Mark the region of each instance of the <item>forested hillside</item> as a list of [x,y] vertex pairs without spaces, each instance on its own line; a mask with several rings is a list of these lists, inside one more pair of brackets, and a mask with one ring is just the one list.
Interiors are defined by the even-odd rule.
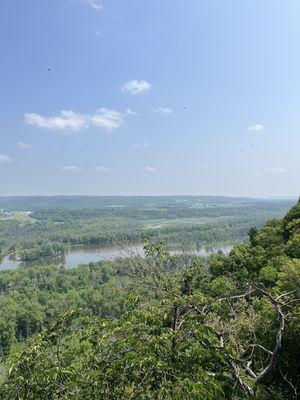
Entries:
[[300,202],[281,220],[270,220],[262,230],[250,229],[248,243],[236,246],[229,255],[216,254],[205,264],[196,256],[172,256],[165,251],[164,245],[145,240],[146,259],[135,255],[126,260],[83,266],[72,272],[62,268],[39,267],[0,274],[1,308],[3,312],[0,323],[0,335],[2,356],[2,384],[0,388],[0,398],[4,400],[69,399],[79,400],[96,399],[244,399],[248,398],[278,400],[299,399],[300,381]]

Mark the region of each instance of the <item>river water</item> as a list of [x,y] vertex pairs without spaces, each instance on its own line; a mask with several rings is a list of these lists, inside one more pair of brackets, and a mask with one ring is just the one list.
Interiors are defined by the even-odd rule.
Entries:
[[[2,257],[0,257],[0,271],[16,269],[21,266],[48,265],[63,265],[68,268],[74,268],[80,264],[87,264],[91,262],[97,262],[107,260],[112,260],[119,257],[129,257],[130,255],[137,254],[143,256],[143,249],[142,245],[131,245],[121,246],[114,245],[106,246],[85,246],[71,247],[64,255],[55,258],[49,257],[42,258],[33,262],[22,262],[16,258],[13,254]],[[208,256],[216,253],[220,250],[225,254],[229,253],[233,246],[230,245],[199,247],[185,251],[181,249],[177,248],[170,250],[170,254],[179,254],[190,253],[202,256]]]

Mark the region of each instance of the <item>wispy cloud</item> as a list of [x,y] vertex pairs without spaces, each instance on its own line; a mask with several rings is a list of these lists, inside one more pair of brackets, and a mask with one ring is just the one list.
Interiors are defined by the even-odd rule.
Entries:
[[140,94],[149,91],[152,87],[152,85],[148,82],[144,80],[133,80],[125,83],[121,86],[121,90],[126,93],[128,93],[134,95]]
[[144,143],[135,143],[134,142],[133,147],[137,149],[142,148],[146,148],[150,146],[150,144],[146,142],[142,142]]
[[256,131],[256,132],[265,130],[266,128],[263,124],[257,123],[259,124],[255,124],[248,127],[248,130],[251,131]]
[[81,168],[73,165],[69,165],[71,166],[62,166],[60,169],[63,171],[77,172],[81,172],[82,170]]
[[118,128],[123,125],[124,121],[124,115],[118,111],[106,109],[107,108],[101,108],[98,112],[93,115],[89,116],[89,118],[90,124],[99,127],[101,127],[109,131]]
[[111,170],[110,168],[104,165],[100,165],[96,167],[96,170],[99,172],[110,172]]
[[138,113],[134,111],[129,108],[127,108],[126,111],[127,114],[133,116],[139,116],[139,114]]
[[76,1],[80,1],[82,3],[88,4],[90,6],[95,10],[99,11],[103,8],[103,4],[98,0],[71,0],[72,2]]
[[202,169],[206,169],[210,166],[208,164],[204,164],[199,167]]
[[30,125],[52,130],[71,131],[78,131],[93,126],[102,128],[108,131],[118,128],[124,124],[124,115],[118,111],[101,108],[93,114],[84,114],[71,111],[61,111],[60,114],[53,116],[45,116],[35,113],[26,113],[24,116],[25,122]]
[[157,172],[157,169],[151,166],[146,166],[145,169],[146,172]]
[[85,0],[90,6],[96,10],[100,10],[104,7],[103,6],[99,1],[95,0]]
[[256,170],[253,172],[253,176],[257,177],[261,177],[265,176],[265,177],[269,174],[284,174],[288,172],[287,169],[279,166],[271,166],[273,167],[266,168],[262,171]]
[[283,174],[287,172],[287,169],[283,168],[284,167],[275,166],[273,167],[271,167],[267,168],[267,171],[271,173],[278,174]]
[[13,161],[6,155],[2,154],[1,154],[0,155],[0,163],[4,163]]
[[19,142],[16,144],[17,148],[25,150],[29,150],[34,148],[33,147],[31,144],[24,142]]
[[151,111],[153,111],[155,113],[170,114],[174,113],[173,112],[173,110],[171,108],[167,107],[160,107],[157,109],[151,109]]

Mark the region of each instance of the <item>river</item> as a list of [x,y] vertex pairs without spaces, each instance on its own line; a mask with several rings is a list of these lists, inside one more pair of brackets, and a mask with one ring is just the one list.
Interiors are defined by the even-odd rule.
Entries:
[[[64,255],[55,258],[49,257],[42,258],[33,262],[23,262],[19,260],[12,254],[0,258],[0,271],[7,270],[12,270],[21,266],[48,265],[63,265],[67,268],[74,268],[81,264],[87,264],[91,262],[97,262],[107,260],[112,260],[119,257],[127,257],[133,254],[138,254],[143,256],[143,249],[142,245],[134,245],[120,246],[114,245],[106,246],[83,246],[71,247]],[[190,253],[202,256],[208,256],[216,253],[220,250],[225,254],[229,253],[233,246],[231,245],[221,245],[219,246],[205,246],[183,251],[182,249],[176,248],[170,250],[170,254],[179,254]]]

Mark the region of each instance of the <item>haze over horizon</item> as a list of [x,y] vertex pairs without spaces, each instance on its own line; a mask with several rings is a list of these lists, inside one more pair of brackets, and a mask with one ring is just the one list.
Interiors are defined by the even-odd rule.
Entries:
[[62,0],[18,2],[18,13],[15,2],[3,0],[0,7],[0,44],[3,57],[0,65],[1,105],[0,134],[0,196],[21,195],[208,195],[247,197],[298,197],[300,161],[300,108],[299,87],[300,54],[298,49],[300,2],[289,0],[289,7],[279,0],[211,1],[201,2],[193,0],[187,3],[168,0],[154,0],[150,2],[111,0]]
[[218,198],[239,199],[268,200],[298,200],[300,196],[296,195],[280,196],[273,195],[267,196],[240,196],[228,195],[190,194],[171,194],[173,195],[165,194],[156,194],[152,195],[150,194],[146,195],[132,194],[125,195],[119,194],[112,195],[100,194],[102,195],[94,194],[24,194],[18,194],[14,195],[0,195],[0,199],[8,198],[56,198],[60,197],[73,198],[87,198],[91,197],[102,198],[162,198],[192,197],[199,198]]

